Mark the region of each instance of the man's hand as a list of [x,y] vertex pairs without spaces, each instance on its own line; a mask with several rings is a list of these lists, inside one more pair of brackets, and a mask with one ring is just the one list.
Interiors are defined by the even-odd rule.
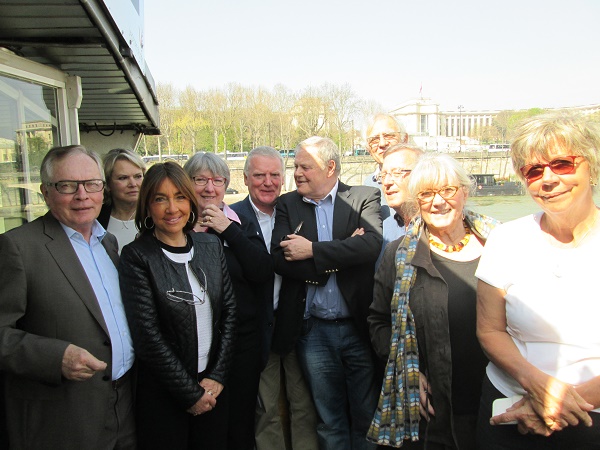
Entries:
[[358,228],[352,233],[351,237],[360,236],[364,235],[365,233],[364,228],[360,227],[362,228]]
[[292,234],[286,236],[289,239],[281,241],[280,245],[283,251],[286,261],[297,261],[309,259],[313,257],[312,246],[312,242],[301,236]]
[[62,374],[66,379],[76,381],[85,381],[92,377],[96,372],[103,371],[107,368],[107,363],[101,361],[96,358],[86,350],[77,346],[70,344],[65,351],[62,362]]

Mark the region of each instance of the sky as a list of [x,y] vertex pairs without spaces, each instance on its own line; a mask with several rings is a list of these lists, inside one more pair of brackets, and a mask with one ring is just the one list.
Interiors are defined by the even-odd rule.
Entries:
[[325,84],[350,85],[356,95],[364,100],[374,100],[387,110],[417,97],[429,98],[444,110],[456,110],[460,104],[467,110],[491,110],[580,106],[600,103],[600,0],[594,0],[303,0],[144,0],[145,28],[145,60],[156,83],[170,83],[180,89],[191,86],[198,90],[221,88],[232,82],[245,86],[271,89],[279,83],[294,91]]

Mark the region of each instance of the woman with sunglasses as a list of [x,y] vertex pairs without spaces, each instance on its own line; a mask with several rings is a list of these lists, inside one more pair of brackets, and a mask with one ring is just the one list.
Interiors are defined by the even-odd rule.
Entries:
[[119,266],[121,292],[133,340],[137,363],[136,420],[139,447],[145,449],[227,449],[222,437],[227,431],[228,398],[224,389],[231,364],[235,326],[235,299],[221,244],[217,238],[206,234],[190,233],[198,216],[198,206],[192,184],[184,170],[174,162],[152,165],[142,183],[135,220],[141,236],[123,248]]
[[409,224],[406,235],[388,245],[375,277],[374,297],[369,318],[371,338],[376,352],[387,364],[378,407],[369,434],[369,439],[384,445],[399,446],[405,440],[419,441],[404,444],[403,448],[452,449],[475,449],[476,422],[482,381],[487,361],[476,338],[476,279],[474,275],[487,234],[498,222],[465,209],[467,199],[473,184],[471,177],[455,159],[446,154],[427,153],[422,155],[409,176],[408,187],[410,196],[416,201],[420,215]]
[[225,161],[212,153],[197,152],[187,161],[184,168],[193,183],[200,212],[194,230],[217,236],[223,245],[226,262],[231,278],[236,299],[237,323],[237,333],[232,362],[232,366],[226,389],[232,404],[228,414],[228,422],[234,425],[230,427],[226,440],[229,449],[244,450],[254,450],[254,429],[256,404],[260,374],[266,363],[269,349],[263,347],[263,339],[267,324],[267,300],[266,289],[272,289],[271,281],[274,275],[273,263],[262,238],[253,222],[232,210],[224,201],[225,193],[231,177],[229,169]]
[[[597,209],[592,197],[599,171],[600,130],[598,125],[581,116],[555,114],[534,117],[521,124],[512,145],[512,161],[516,172],[526,183],[529,194],[543,211],[505,224],[491,234],[476,275],[480,280],[478,287],[478,336],[484,350],[491,360],[484,383],[479,425],[481,449],[548,449],[561,448],[600,449],[600,334],[597,327],[600,314],[600,296],[598,288],[598,257],[600,253],[600,226]],[[511,398],[512,410],[504,415],[491,407],[494,399]],[[517,425],[505,425],[515,420]]]

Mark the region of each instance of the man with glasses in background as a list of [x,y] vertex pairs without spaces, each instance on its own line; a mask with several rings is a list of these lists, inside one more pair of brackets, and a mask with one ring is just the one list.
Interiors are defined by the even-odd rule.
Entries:
[[[366,177],[363,184],[367,186],[372,186],[382,190],[383,184],[383,180],[380,174],[384,160],[384,154],[388,149],[397,144],[406,144],[410,138],[403,126],[399,124],[393,116],[386,114],[377,114],[371,120],[367,127],[367,136],[366,143],[371,156],[377,164],[374,173]],[[387,196],[383,194],[381,204],[381,214],[383,229],[383,240],[381,253],[376,265],[377,268],[386,245],[404,234],[404,223],[396,220],[395,215],[388,205]],[[407,199],[406,191],[402,197],[402,203]],[[401,214],[398,218],[402,218]]]
[[[393,116],[386,114],[376,114],[370,121],[367,126],[367,139],[366,137],[367,148],[372,158],[377,164],[374,173],[366,177],[363,184],[381,189],[381,183],[378,178],[383,162],[383,156],[386,150],[393,145],[400,143],[408,143],[409,136],[403,126],[399,124]],[[387,203],[382,198],[382,205]]]
[[105,182],[101,162],[97,155],[79,145],[51,148],[41,164],[41,191],[49,208],[46,215],[0,236],[0,370],[5,372],[7,424],[10,448],[112,449],[136,448],[135,429],[132,405],[131,369],[134,361],[132,342],[119,290],[117,241],[96,220],[102,205]]
[[383,246],[377,263],[378,267],[386,245],[404,235],[406,226],[417,212],[417,207],[410,202],[407,186],[410,173],[417,163],[419,158],[424,153],[421,149],[415,146],[403,143],[389,146],[383,155],[383,162],[377,179],[381,184],[385,199],[390,210],[389,216],[383,220]]

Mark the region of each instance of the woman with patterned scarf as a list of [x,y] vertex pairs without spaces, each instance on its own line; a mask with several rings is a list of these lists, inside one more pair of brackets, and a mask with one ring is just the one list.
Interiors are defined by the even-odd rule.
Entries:
[[375,278],[374,296],[368,319],[372,343],[378,356],[387,362],[378,405],[367,438],[383,446],[436,449],[475,449],[475,430],[482,382],[487,361],[476,338],[476,279],[474,275],[487,235],[499,222],[464,209],[472,184],[470,176],[456,160],[447,154],[430,153],[422,156],[410,175],[408,190],[421,212],[409,225],[406,236],[388,244]]

